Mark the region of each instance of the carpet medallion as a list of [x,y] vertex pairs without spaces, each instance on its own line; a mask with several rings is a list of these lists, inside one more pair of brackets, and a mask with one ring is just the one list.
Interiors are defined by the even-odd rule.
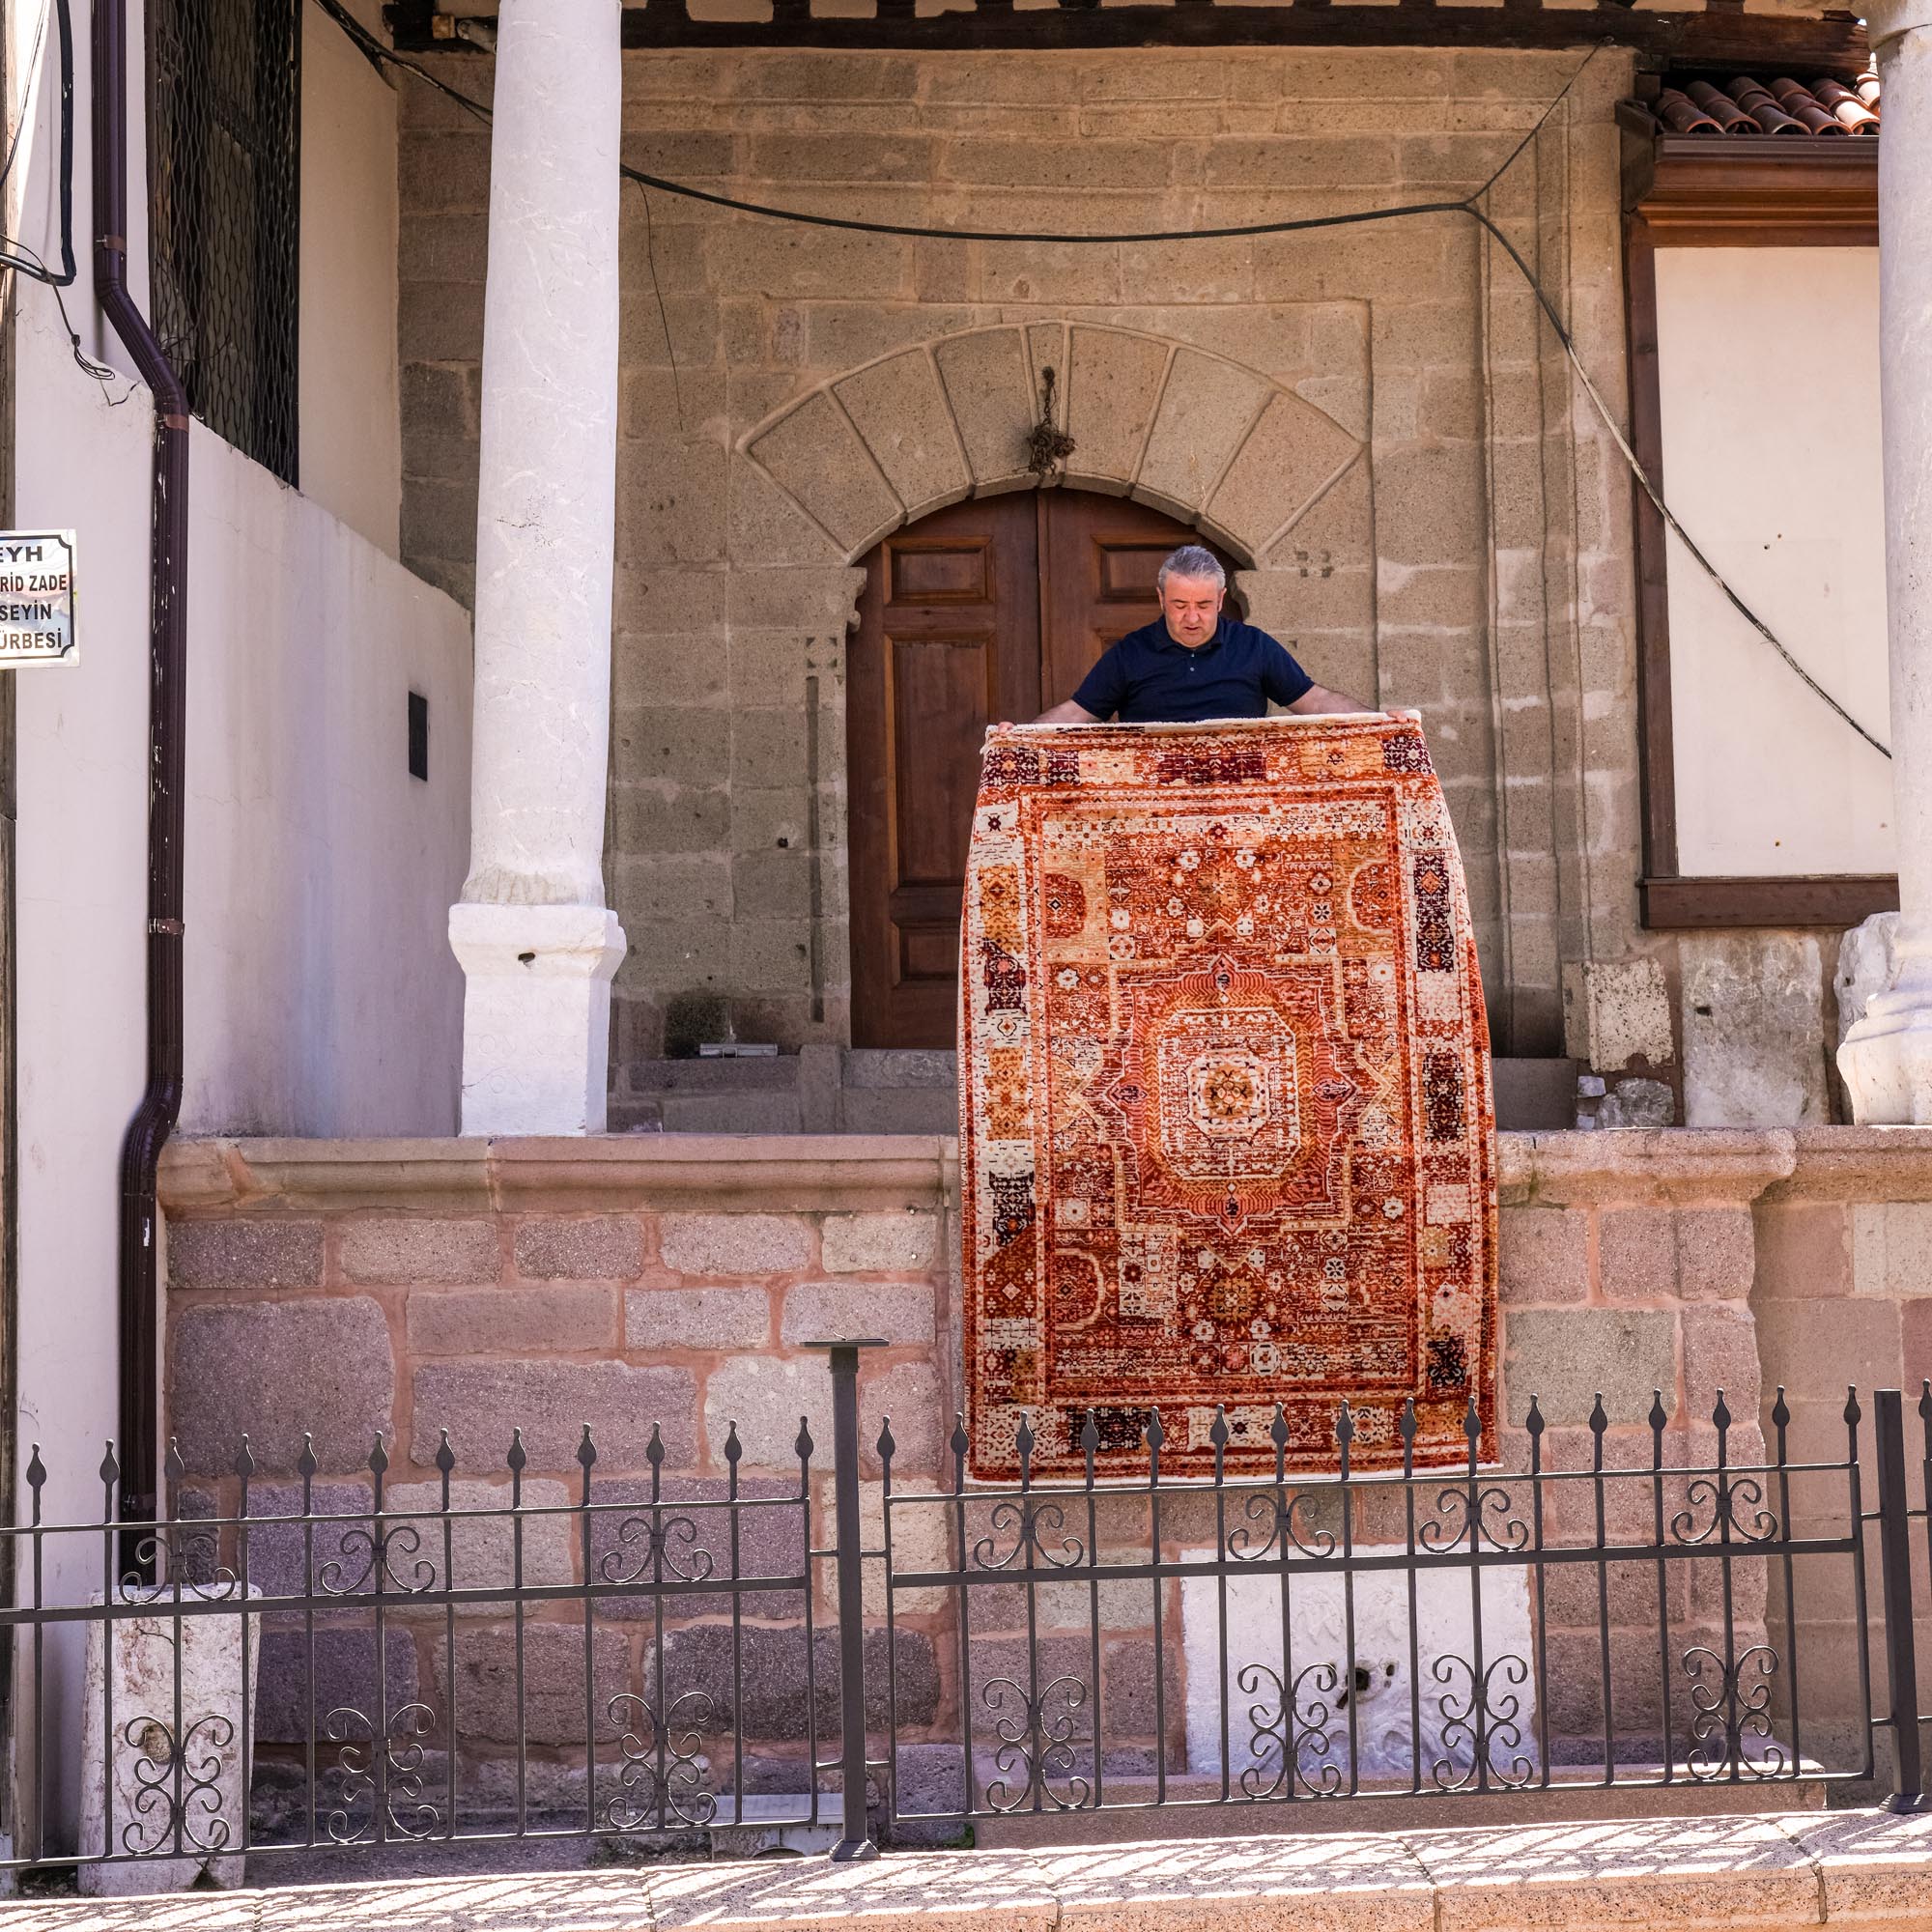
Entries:
[[1230,1472],[1272,1468],[1274,1405],[1284,1406],[1291,1467],[1331,1466],[1336,1404],[1352,1404],[1356,1467],[1400,1464],[1403,1405],[1415,1403],[1417,1464],[1463,1461],[1470,1396],[1493,1449],[1496,1204],[1487,1021],[1458,852],[1443,798],[1413,714],[1185,726],[1010,726],[987,735],[967,871],[962,965],[961,1081],[964,1279],[971,1469],[982,1478],[1015,1475],[1020,1419],[1032,1423],[1036,1474],[1077,1473],[1088,1410],[1096,1412],[1100,1468],[1145,1471],[1144,1418],[1160,1408],[1164,1471],[1210,1474],[1214,1411],[1226,1409]]

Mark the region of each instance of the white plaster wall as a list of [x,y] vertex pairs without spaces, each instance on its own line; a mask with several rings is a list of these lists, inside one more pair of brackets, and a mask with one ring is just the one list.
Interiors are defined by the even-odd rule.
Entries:
[[[398,258],[397,108],[394,91],[318,7],[303,9],[301,131],[301,208],[298,482],[305,494],[392,557],[399,554],[401,428],[397,344]],[[377,0],[362,0],[353,9],[377,27]]]
[[[21,1475],[37,1442],[49,1473],[43,1507],[48,1521],[99,1520],[102,1444],[116,1430],[116,1236],[119,1141],[142,1089],[149,494],[153,417],[146,395],[121,380],[106,394],[75,367],[50,291],[26,281],[16,288],[15,507],[21,523],[75,527],[80,535],[79,664],[18,675],[16,738],[18,810],[16,888],[18,1177],[17,1435]],[[57,254],[57,66],[50,30],[15,165],[18,235],[48,260]],[[99,327],[91,290],[90,95],[84,9],[76,12],[74,219],[79,278],[67,306],[89,353],[127,366]],[[47,1735],[79,1738],[82,1647],[71,1632],[48,1634]],[[70,1603],[99,1584],[99,1548],[48,1539],[44,1587]],[[129,196],[130,276],[138,300],[147,298],[145,197]],[[71,1772],[48,1804],[54,1818],[75,1818],[79,1781]],[[146,152],[141,89],[130,89],[130,153]],[[16,1763],[19,1825],[32,1828],[32,1780]],[[142,5],[129,0],[129,35],[141,44]],[[25,1718],[32,1686],[23,1662],[18,1677]],[[27,1515],[23,1484],[14,1520]]]
[[[152,414],[144,392],[110,410],[73,365],[66,342],[48,327],[43,292],[23,289],[17,339],[16,500],[22,520],[78,529],[80,659],[73,668],[18,674],[16,884],[18,1180],[17,1428],[21,1469],[38,1443],[50,1475],[43,1500],[49,1521],[99,1520],[102,1442],[116,1431],[116,1243],[119,1138],[143,1090],[143,912],[145,895],[147,520]],[[80,1651],[68,1632],[48,1637],[50,1735],[78,1737]],[[99,1554],[56,1539],[46,1551],[48,1596],[98,1587]],[[78,1782],[68,1780],[70,1815]]]
[[[442,931],[468,849],[468,619],[346,525],[197,429],[193,442],[189,605],[186,962],[187,1103],[183,1128],[253,1127],[288,1132],[450,1131],[455,1123],[462,986]],[[17,1427],[21,1465],[38,1443],[49,1474],[43,1500],[48,1522],[99,1520],[101,1446],[117,1428],[116,1231],[120,1145],[143,1085],[151,402],[124,377],[105,391],[75,368],[49,291],[22,282],[16,304],[16,505],[22,524],[74,526],[79,534],[79,664],[18,678],[18,1235]],[[66,1741],[63,1775],[39,1806],[30,1765],[10,1765],[24,1830],[43,1807],[53,1843],[73,1841],[83,1655],[72,1631],[48,1635],[45,1734]],[[45,256],[55,251],[56,80],[47,51],[15,167],[14,231]],[[88,352],[125,369],[128,358],[100,327],[91,286],[90,90],[84,61],[75,82],[75,211],[80,277],[67,303]],[[99,1535],[46,1544],[47,1600],[76,1603],[99,1584]],[[412,685],[431,697],[430,784],[406,776],[406,696]],[[137,301],[148,295],[146,196],[137,173],[129,193],[129,272]],[[141,88],[130,90],[130,154],[146,153]],[[129,0],[130,44],[144,46],[141,0]],[[376,374],[393,384],[393,339]]]
[[[0,5],[0,68],[4,68],[5,85],[4,113],[0,113],[0,137],[11,140],[13,129],[25,119],[31,119],[40,77],[40,67],[30,61],[38,31],[38,13],[10,2]],[[0,185],[0,215],[7,223],[6,233],[19,233],[17,215],[25,184],[24,172],[16,168]]]
[[[469,846],[469,649],[468,616],[457,605],[197,424],[191,441],[190,647],[186,870],[186,1081],[181,1131],[319,1135],[455,1132],[460,1078],[463,979],[446,942],[447,908],[460,893]],[[430,699],[430,776],[426,784],[407,773],[407,697],[412,690]]]
[[[1828,691],[1883,739],[1889,720],[1875,248],[1661,248],[1656,255],[1663,488],[1681,521],[1719,569]],[[1890,768],[1784,667],[1672,536],[1669,558],[1669,618],[1679,864],[1688,874],[1886,873],[1895,867]]]

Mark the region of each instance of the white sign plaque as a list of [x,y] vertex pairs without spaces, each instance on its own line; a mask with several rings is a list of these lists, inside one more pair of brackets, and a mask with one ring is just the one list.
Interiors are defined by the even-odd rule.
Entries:
[[0,531],[0,668],[76,663],[74,532],[69,531]]

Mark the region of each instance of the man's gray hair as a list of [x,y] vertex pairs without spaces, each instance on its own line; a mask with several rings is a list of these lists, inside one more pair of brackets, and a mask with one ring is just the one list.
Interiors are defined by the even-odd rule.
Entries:
[[1174,551],[1161,563],[1156,576],[1157,590],[1163,593],[1169,577],[1179,577],[1195,581],[1207,581],[1225,590],[1227,579],[1224,568],[1211,552],[1200,545],[1187,545]]

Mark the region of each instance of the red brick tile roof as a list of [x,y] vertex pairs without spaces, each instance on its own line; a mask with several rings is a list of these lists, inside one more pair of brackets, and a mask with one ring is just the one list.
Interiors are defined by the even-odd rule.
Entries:
[[1642,104],[1665,130],[1673,133],[1718,135],[1730,134],[1830,137],[1877,136],[1881,123],[1880,85],[1876,72],[1866,71],[1849,85],[1827,77],[1804,83],[1781,76],[1764,82],[1746,74],[1717,81],[1707,78],[1667,78],[1655,100]]

